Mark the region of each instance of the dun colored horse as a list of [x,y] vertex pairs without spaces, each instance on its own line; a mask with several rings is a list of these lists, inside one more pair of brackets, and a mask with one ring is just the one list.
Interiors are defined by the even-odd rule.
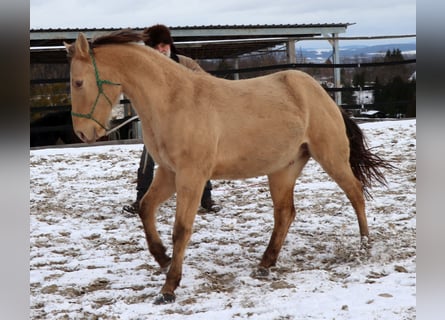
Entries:
[[[149,249],[161,268],[168,269],[165,283],[155,303],[166,303],[175,301],[175,290],[181,281],[183,260],[204,185],[208,179],[239,179],[267,175],[274,208],[274,228],[268,245],[258,267],[258,275],[267,276],[269,267],[274,266],[290,226],[296,215],[294,205],[294,184],[310,157],[314,158],[346,194],[356,213],[362,239],[368,239],[368,229],[365,211],[365,195],[374,180],[380,183],[386,183],[381,170],[387,163],[368,149],[360,128],[344,114],[320,85],[310,75],[297,71],[284,71],[257,78],[236,81],[220,79],[207,74],[194,73],[141,43],[142,35],[130,30],[122,30],[88,41],[81,32],[73,44],[65,44],[70,61],[71,79],[72,117],[75,132],[84,142],[91,143],[106,134],[112,107],[123,93],[130,99],[141,121],[145,146],[158,165],[153,183],[141,202],[139,215],[142,221]],[[156,213],[158,206],[175,193],[177,197],[173,237],[172,259],[168,256],[156,228]]]

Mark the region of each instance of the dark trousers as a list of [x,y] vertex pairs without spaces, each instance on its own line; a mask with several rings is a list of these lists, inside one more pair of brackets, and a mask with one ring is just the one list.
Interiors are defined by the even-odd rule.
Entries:
[[[152,158],[144,146],[141,157],[139,167],[137,173],[137,187],[136,185],[137,192],[137,196],[136,200],[140,201],[148,189],[152,182],[153,178],[154,166],[154,162]],[[207,182],[204,188],[201,200],[201,204],[206,203],[210,203],[211,199],[211,194],[212,186],[210,181]]]

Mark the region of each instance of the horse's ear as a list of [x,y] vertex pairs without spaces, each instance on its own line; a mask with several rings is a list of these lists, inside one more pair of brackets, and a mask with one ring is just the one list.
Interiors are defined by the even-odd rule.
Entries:
[[64,41],[63,43],[65,47],[65,49],[67,53],[68,62],[69,60],[70,62],[74,54],[74,45],[66,42]]
[[84,34],[80,32],[75,43],[76,54],[77,54],[81,57],[88,57],[89,55],[89,44]]
[[70,49],[72,46],[72,45],[64,41],[63,40],[63,44],[65,47],[65,51],[66,49],[67,53],[70,53]]

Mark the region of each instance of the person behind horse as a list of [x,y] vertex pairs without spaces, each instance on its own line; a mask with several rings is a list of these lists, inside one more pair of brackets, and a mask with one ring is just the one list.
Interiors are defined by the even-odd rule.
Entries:
[[[178,54],[169,30],[165,25],[158,24],[145,29],[143,30],[144,39],[144,43],[175,61],[196,72],[205,72],[196,61],[188,57]],[[129,205],[123,207],[124,210],[131,213],[137,213],[139,208],[139,203],[151,184],[153,178],[154,166],[154,162],[144,145],[137,174],[137,190],[136,201]],[[212,210],[213,202],[211,198],[212,185],[208,180],[204,188],[201,200],[201,206],[208,211]]]

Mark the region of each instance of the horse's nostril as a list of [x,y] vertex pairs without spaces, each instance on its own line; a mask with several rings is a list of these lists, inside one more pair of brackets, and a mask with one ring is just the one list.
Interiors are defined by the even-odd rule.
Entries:
[[76,135],[84,142],[86,141],[86,136],[80,131],[76,131]]

